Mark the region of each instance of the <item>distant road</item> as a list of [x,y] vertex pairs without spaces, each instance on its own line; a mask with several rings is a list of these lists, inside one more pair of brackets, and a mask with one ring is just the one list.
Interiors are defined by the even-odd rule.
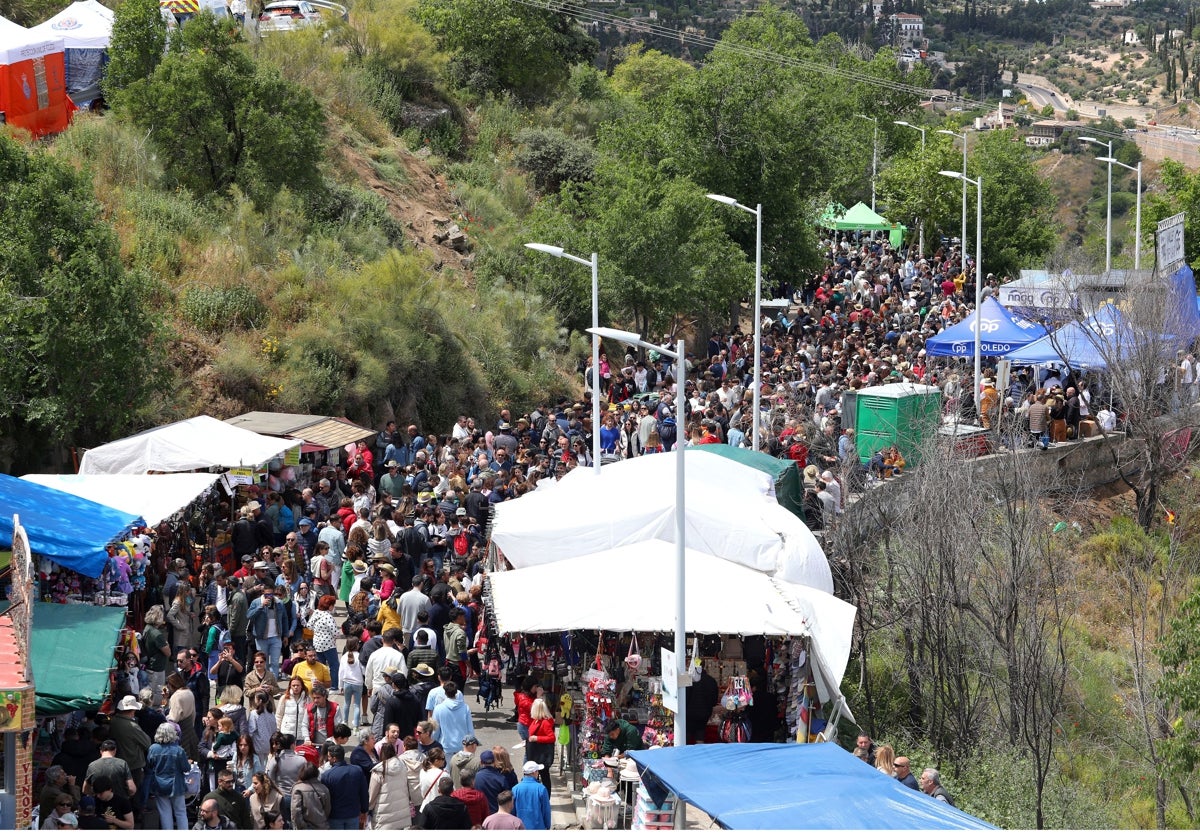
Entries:
[[1069,99],[1043,77],[1031,74],[1020,73],[1016,85],[1017,89],[1023,92],[1031,104],[1037,108],[1041,108],[1048,104],[1053,106],[1057,111],[1066,111],[1072,107]]

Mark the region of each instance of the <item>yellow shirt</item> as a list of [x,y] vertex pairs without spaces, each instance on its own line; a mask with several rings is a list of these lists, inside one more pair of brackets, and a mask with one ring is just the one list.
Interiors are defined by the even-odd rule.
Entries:
[[394,628],[398,631],[403,630],[401,616],[388,605],[387,601],[380,602],[377,618],[382,626],[382,632],[386,632],[389,628]]
[[300,678],[303,682],[307,691],[311,694],[314,684],[314,680],[321,683],[328,688],[331,684],[331,674],[329,668],[319,661],[311,665],[305,660],[293,666],[292,676]]

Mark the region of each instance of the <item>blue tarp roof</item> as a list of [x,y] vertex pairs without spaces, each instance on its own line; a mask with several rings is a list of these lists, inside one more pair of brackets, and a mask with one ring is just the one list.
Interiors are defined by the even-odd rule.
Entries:
[[13,514],[17,514],[28,535],[31,551],[90,578],[99,577],[108,558],[106,547],[110,542],[127,534],[132,527],[145,525],[141,518],[79,497],[0,473],[0,548],[12,548]]
[[835,744],[695,744],[691,746],[629,752],[629,756],[683,800],[712,815],[723,828],[735,830],[839,829],[860,830],[975,830],[996,828],[988,823],[897,782]]
[[[981,354],[985,356],[999,356],[1025,346],[1045,335],[1046,331],[1042,325],[1024,320],[1014,315],[994,298],[986,297],[981,306]],[[975,329],[976,313],[972,312],[969,317],[925,341],[926,353],[933,356],[973,356],[975,347]]]
[[1137,332],[1115,304],[1106,304],[1085,320],[1070,322],[1044,338],[1005,355],[1013,364],[1067,364],[1077,370],[1107,368],[1107,361],[1118,358],[1135,349]]

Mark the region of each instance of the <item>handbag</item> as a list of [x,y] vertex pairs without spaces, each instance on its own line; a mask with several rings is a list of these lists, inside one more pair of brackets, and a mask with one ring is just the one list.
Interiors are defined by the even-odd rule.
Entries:
[[604,666],[601,653],[603,649],[603,638],[601,633],[593,666],[585,673],[585,683],[589,683],[610,679],[609,675]]
[[640,654],[640,649],[636,634],[632,635],[628,654],[624,660],[631,673],[635,674],[639,673],[643,660]]

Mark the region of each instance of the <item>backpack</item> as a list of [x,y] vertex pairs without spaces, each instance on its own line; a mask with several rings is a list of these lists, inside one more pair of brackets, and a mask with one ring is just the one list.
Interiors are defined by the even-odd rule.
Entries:
[[466,530],[462,530],[454,537],[453,544],[453,550],[456,557],[461,558],[466,557],[469,552],[469,541]]

